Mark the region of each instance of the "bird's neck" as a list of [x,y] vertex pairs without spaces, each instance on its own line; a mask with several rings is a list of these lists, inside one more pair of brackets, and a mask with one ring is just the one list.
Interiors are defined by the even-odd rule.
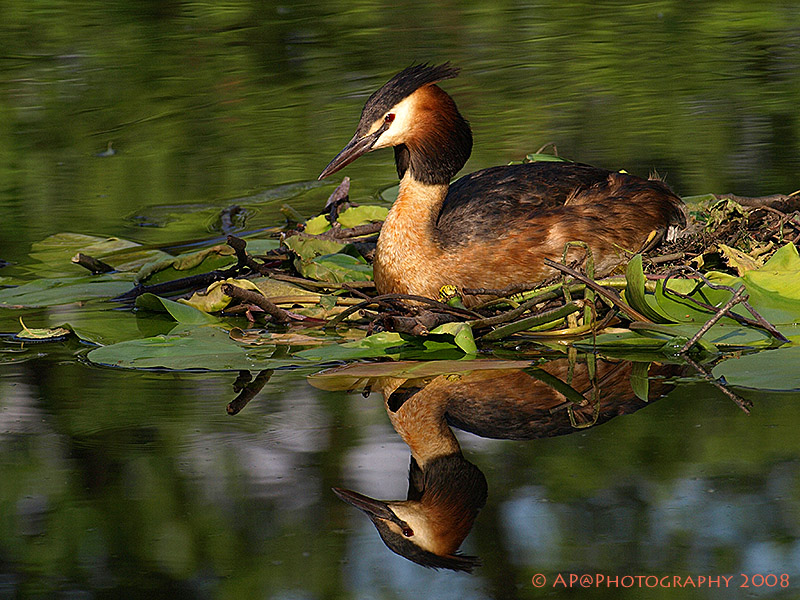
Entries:
[[[398,407],[387,401],[387,412],[393,427],[409,447],[414,458],[421,469],[425,471],[429,463],[438,458],[461,454],[460,446],[445,418],[448,398],[446,381],[440,376],[418,390],[414,390]],[[384,396],[396,386],[387,379],[384,383]]]
[[381,229],[374,261],[374,279],[379,293],[400,293],[422,295],[436,294],[437,290],[431,289],[431,274],[426,270],[441,252],[436,242],[436,223],[448,189],[448,184],[426,184],[416,180],[408,171],[401,181],[397,199],[391,208]]
[[436,85],[429,85],[418,90],[413,96],[417,119],[413,127],[408,133],[405,143],[395,146],[395,160],[398,176],[402,179],[409,175],[416,181],[426,184],[448,184],[469,158],[472,146],[472,134],[469,124],[460,113],[451,97]]

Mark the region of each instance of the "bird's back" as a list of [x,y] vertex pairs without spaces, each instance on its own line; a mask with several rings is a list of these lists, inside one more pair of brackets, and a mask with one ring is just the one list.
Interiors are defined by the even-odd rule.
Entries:
[[[557,162],[534,162],[488,168],[464,176],[451,185],[437,220],[436,231],[439,244],[444,249],[455,248],[494,238],[504,237],[527,228],[541,226],[549,219],[574,221],[576,239],[580,239],[581,229],[596,234],[595,227],[614,227],[628,221],[643,231],[642,242],[652,228],[666,229],[669,225],[682,223],[684,219],[681,200],[661,181],[644,179],[579,163]],[[616,224],[608,220],[614,214],[623,221]]]

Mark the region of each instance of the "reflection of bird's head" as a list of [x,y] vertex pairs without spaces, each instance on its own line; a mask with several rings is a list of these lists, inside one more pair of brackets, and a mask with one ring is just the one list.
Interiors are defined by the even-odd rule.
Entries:
[[458,454],[434,459],[427,464],[424,473],[412,457],[409,475],[409,489],[407,501],[385,501],[377,500],[349,490],[334,488],[334,492],[343,500],[360,509],[371,519],[387,547],[398,554],[420,565],[436,569],[442,568],[469,572],[481,563],[477,557],[461,555],[457,550],[470,530],[479,511],[486,502],[487,486],[485,478],[478,468]]

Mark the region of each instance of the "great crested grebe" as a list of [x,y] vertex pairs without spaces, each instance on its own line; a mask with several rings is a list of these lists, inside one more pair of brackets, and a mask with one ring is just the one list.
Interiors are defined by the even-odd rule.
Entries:
[[[471,127],[459,112],[452,98],[435,83],[458,75],[459,70],[448,63],[438,66],[414,65],[397,74],[367,100],[353,138],[319,175],[322,180],[371,150],[392,146],[395,151],[395,160],[400,183],[399,192],[380,233],[374,263],[374,277],[378,293],[401,293],[437,298],[442,286],[453,285],[460,289],[501,289],[515,284],[536,283],[555,273],[543,264],[543,258],[560,259],[568,241],[584,241],[592,250],[598,274],[607,273],[647,244],[659,241],[670,227],[685,224],[682,201],[662,182],[576,163],[540,162],[492,167],[466,175],[451,185],[450,181],[465,164],[472,149]],[[464,296],[466,305],[474,304],[480,298]]]

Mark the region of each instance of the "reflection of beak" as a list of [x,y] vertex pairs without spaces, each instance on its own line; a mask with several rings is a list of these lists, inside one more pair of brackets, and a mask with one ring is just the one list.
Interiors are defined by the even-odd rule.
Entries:
[[372,518],[376,517],[381,519],[390,520],[396,520],[396,517],[389,507],[387,503],[369,497],[353,491],[339,488],[331,488],[334,492],[342,500],[364,512]]
[[370,151],[380,135],[383,133],[383,129],[378,129],[376,132],[359,138],[357,133],[341,151],[327,166],[317,179],[321,180],[348,165],[364,154]]

